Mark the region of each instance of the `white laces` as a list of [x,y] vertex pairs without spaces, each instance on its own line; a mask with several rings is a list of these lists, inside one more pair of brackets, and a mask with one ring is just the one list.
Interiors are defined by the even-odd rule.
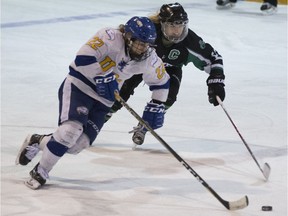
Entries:
[[32,160],[37,154],[40,150],[38,147],[35,147],[39,145],[38,144],[34,144],[30,146],[27,146],[26,149],[27,151],[25,155],[29,160]]

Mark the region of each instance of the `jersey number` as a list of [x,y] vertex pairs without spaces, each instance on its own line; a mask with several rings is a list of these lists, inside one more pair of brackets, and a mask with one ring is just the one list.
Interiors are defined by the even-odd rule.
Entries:
[[[116,64],[109,56],[107,56],[100,62],[99,63],[101,67],[104,72],[108,71],[109,69],[117,65]],[[88,44],[92,49],[96,50],[105,44],[104,43],[99,37],[95,37],[93,38],[87,42],[87,46]]]
[[95,50],[97,50],[99,46],[100,47],[104,45],[104,43],[99,37],[95,37],[93,38],[87,42],[87,46],[88,45]]
[[157,67],[156,71],[157,75],[158,80],[159,79],[162,79],[166,71],[164,66],[162,63],[161,66]]
[[109,69],[117,65],[116,64],[109,56],[107,56],[104,58],[105,59],[100,62],[99,63],[101,67],[104,72],[108,71]]

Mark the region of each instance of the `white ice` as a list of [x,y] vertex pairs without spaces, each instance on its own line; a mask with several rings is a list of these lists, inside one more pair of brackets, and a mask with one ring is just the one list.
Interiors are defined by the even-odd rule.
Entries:
[[[2,0],[1,9],[1,151],[1,215],[42,216],[94,215],[101,216],[176,216],[255,216],[268,215],[283,216],[287,215],[287,6],[279,5],[277,14],[269,16],[260,13],[260,3],[239,1],[233,10],[217,10],[214,0],[181,0],[190,18],[189,27],[217,49],[224,59],[227,97],[223,103],[261,166],[267,161],[272,169],[269,181],[265,182],[262,174],[222,109],[208,103],[206,82],[207,74],[197,69],[191,64],[185,67],[181,89],[176,104],[166,113],[165,126],[156,132],[225,200],[234,201],[246,195],[249,197],[249,207],[236,211],[229,211],[149,133],[143,146],[135,151],[131,150],[132,143],[131,136],[128,132],[138,121],[124,108],[114,115],[106,125],[91,148],[82,152],[78,156],[65,155],[50,173],[50,179],[43,189],[34,191],[26,187],[23,183],[29,176],[29,172],[39,160],[40,155],[25,167],[14,164],[19,148],[28,133],[52,133],[57,126],[58,108],[57,91],[68,70],[68,66],[74,58],[77,51],[98,29],[108,26],[116,27],[135,15],[145,16],[156,12],[161,5],[168,1],[112,0],[99,1],[91,0],[80,1],[72,0]],[[140,115],[145,104],[150,98],[150,93],[146,85],[141,85],[128,103]],[[262,205],[273,205],[273,212],[261,212]]]

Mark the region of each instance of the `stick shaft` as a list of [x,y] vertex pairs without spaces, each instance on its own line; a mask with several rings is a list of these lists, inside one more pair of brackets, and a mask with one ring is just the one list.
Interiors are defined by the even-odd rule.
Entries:
[[[136,112],[122,99],[118,93],[115,94],[117,100],[138,120],[161,144],[182,164],[208,191],[213,194],[214,197],[224,205],[227,209],[232,210],[240,209],[246,207],[248,204],[248,198],[246,195],[245,197],[241,199],[241,203],[240,201],[232,202],[231,203],[227,201],[222,199],[206,182],[200,175],[198,175],[196,171],[180,156],[156,133]],[[234,203],[238,203],[236,204],[234,206]]]
[[216,98],[218,102],[222,108],[228,118],[232,124],[234,128],[238,134],[240,138],[246,147],[252,157],[256,163],[258,167],[264,176],[267,181],[267,176],[265,175],[263,170],[257,160],[253,153],[248,144],[243,137],[239,131],[237,127],[232,119],[229,114],[222,101],[219,96],[216,96]]

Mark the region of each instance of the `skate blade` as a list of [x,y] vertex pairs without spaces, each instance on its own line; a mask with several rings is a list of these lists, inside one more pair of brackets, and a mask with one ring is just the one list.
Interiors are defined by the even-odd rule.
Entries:
[[39,182],[32,178],[31,178],[27,180],[23,183],[29,188],[35,190],[40,188],[41,186],[41,184]]
[[270,9],[261,11],[263,15],[269,15],[267,16],[272,15],[276,13],[277,13],[277,8],[272,8]]
[[30,134],[28,135],[27,136],[24,141],[20,149],[16,158],[15,163],[17,166],[19,163],[19,159],[22,152],[28,145],[29,144],[29,140],[30,140],[32,135]]
[[216,9],[221,10],[228,10],[234,7],[235,7],[235,3],[229,3],[225,5],[220,6],[222,5],[218,5],[217,4]]

